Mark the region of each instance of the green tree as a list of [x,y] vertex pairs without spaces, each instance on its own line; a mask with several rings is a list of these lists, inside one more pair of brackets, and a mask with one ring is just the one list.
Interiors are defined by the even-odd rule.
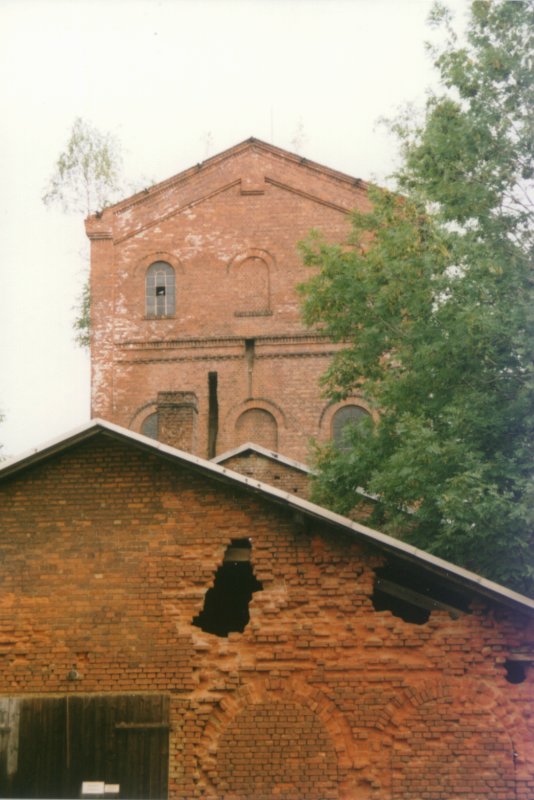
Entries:
[[305,321],[320,325],[335,341],[344,343],[324,379],[328,393],[336,400],[361,391],[380,413],[377,425],[362,423],[348,431],[345,448],[319,448],[315,499],[344,513],[362,506],[358,486],[380,497],[374,512],[374,524],[427,550],[527,593],[532,591],[534,508],[532,444],[534,440],[533,231],[532,178],[534,171],[533,83],[531,62],[534,9],[532,2],[473,1],[465,45],[456,43],[447,12],[436,7],[432,19],[448,28],[447,44],[436,58],[444,93],[430,97],[422,124],[412,128],[402,120],[393,123],[403,147],[403,165],[397,177],[402,195],[379,190],[372,191],[373,211],[354,214],[351,241],[334,247],[314,235],[303,246],[305,261],[319,269],[303,289]]
[[[55,169],[42,199],[46,205],[59,205],[64,212],[88,215],[103,209],[119,196],[123,189],[121,148],[117,140],[109,134],[103,133],[82,119],[78,117],[74,123],[65,149],[58,158]],[[88,347],[90,343],[90,293],[88,280],[85,280],[76,307],[76,318],[73,324],[75,341],[82,347]]]
[[77,118],[74,123],[65,149],[59,156],[42,201],[47,205],[60,205],[63,211],[70,213],[83,213],[87,215],[103,209],[118,195],[122,187],[122,159],[121,150],[117,140],[108,133],[102,133],[83,119]]

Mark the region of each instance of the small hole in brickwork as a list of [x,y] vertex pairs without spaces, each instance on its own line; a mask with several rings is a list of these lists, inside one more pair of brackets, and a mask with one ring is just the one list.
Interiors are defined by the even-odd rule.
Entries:
[[504,664],[506,671],[506,675],[505,677],[508,682],[512,684],[518,684],[524,682],[526,678],[526,663],[519,661],[507,660]]
[[249,539],[233,540],[227,548],[223,562],[216,572],[213,585],[206,593],[202,611],[192,620],[192,624],[209,633],[225,638],[231,632],[243,632],[250,619],[249,606],[253,593],[262,590],[262,585],[254,575],[250,560],[251,544]]

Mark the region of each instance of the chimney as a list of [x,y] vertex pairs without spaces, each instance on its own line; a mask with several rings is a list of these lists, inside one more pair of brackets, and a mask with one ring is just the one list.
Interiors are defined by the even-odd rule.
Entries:
[[173,392],[167,391],[158,393],[157,398],[158,428],[158,438],[161,442],[183,450],[192,453],[195,447],[198,412],[198,404],[196,395],[192,392]]

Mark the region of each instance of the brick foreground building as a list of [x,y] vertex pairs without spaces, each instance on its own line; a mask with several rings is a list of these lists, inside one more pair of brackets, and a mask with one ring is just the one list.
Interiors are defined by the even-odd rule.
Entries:
[[120,798],[250,800],[531,800],[534,796],[534,601],[307,502],[308,438],[335,439],[346,421],[370,410],[361,396],[333,405],[322,398],[318,381],[335,349],[319,332],[303,329],[295,285],[309,277],[295,248],[313,226],[340,242],[349,230],[349,209],[368,207],[363,183],[252,139],[86,221],[92,248],[92,411],[99,419],[0,468],[0,797],[78,797],[83,781]]
[[0,792],[2,796],[77,797],[83,780],[120,784],[120,797],[220,798],[226,800],[530,800],[534,795],[534,745],[533,686],[534,602],[292,495],[108,423],[94,421],[72,434],[0,469]]

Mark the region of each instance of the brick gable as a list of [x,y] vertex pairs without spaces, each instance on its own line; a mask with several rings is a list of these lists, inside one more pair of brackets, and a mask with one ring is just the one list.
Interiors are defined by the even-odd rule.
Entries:
[[[428,575],[450,592],[448,603],[427,611],[426,621],[408,622],[394,610],[376,610],[376,571],[403,561],[385,536],[364,537],[365,530],[300,500],[205,463],[113,428],[97,426],[0,470],[0,692],[12,708],[33,698],[152,694],[169,698],[169,798],[182,798],[347,798],[437,800],[442,797],[528,800],[533,792],[532,670],[527,663],[534,635],[530,603],[453,568],[436,573],[432,557],[413,556],[408,589],[422,597]],[[261,589],[252,593],[245,630],[218,637],[193,624],[223,563],[238,564],[243,552]],[[516,658],[526,665],[524,681],[507,681],[507,663]]]
[[[300,300],[296,287],[311,275],[302,262],[296,246],[315,227],[331,241],[344,241],[349,231],[350,210],[369,207],[365,183],[252,139],[86,220],[92,247],[92,414],[140,432],[146,416],[157,411],[159,392],[193,392],[198,400],[198,412],[189,445],[167,438],[168,442],[205,457],[237,446],[249,437],[240,418],[253,408],[270,416],[273,433],[256,442],[270,447],[275,440],[278,451],[305,462],[309,459],[309,438],[328,439],[331,433],[320,425],[326,406],[319,384],[335,347],[316,331],[305,329],[300,318]],[[171,316],[154,319],[145,314],[145,276],[150,264],[161,261],[172,265],[176,280],[176,310]],[[217,376],[216,426],[209,390],[209,374]]]

